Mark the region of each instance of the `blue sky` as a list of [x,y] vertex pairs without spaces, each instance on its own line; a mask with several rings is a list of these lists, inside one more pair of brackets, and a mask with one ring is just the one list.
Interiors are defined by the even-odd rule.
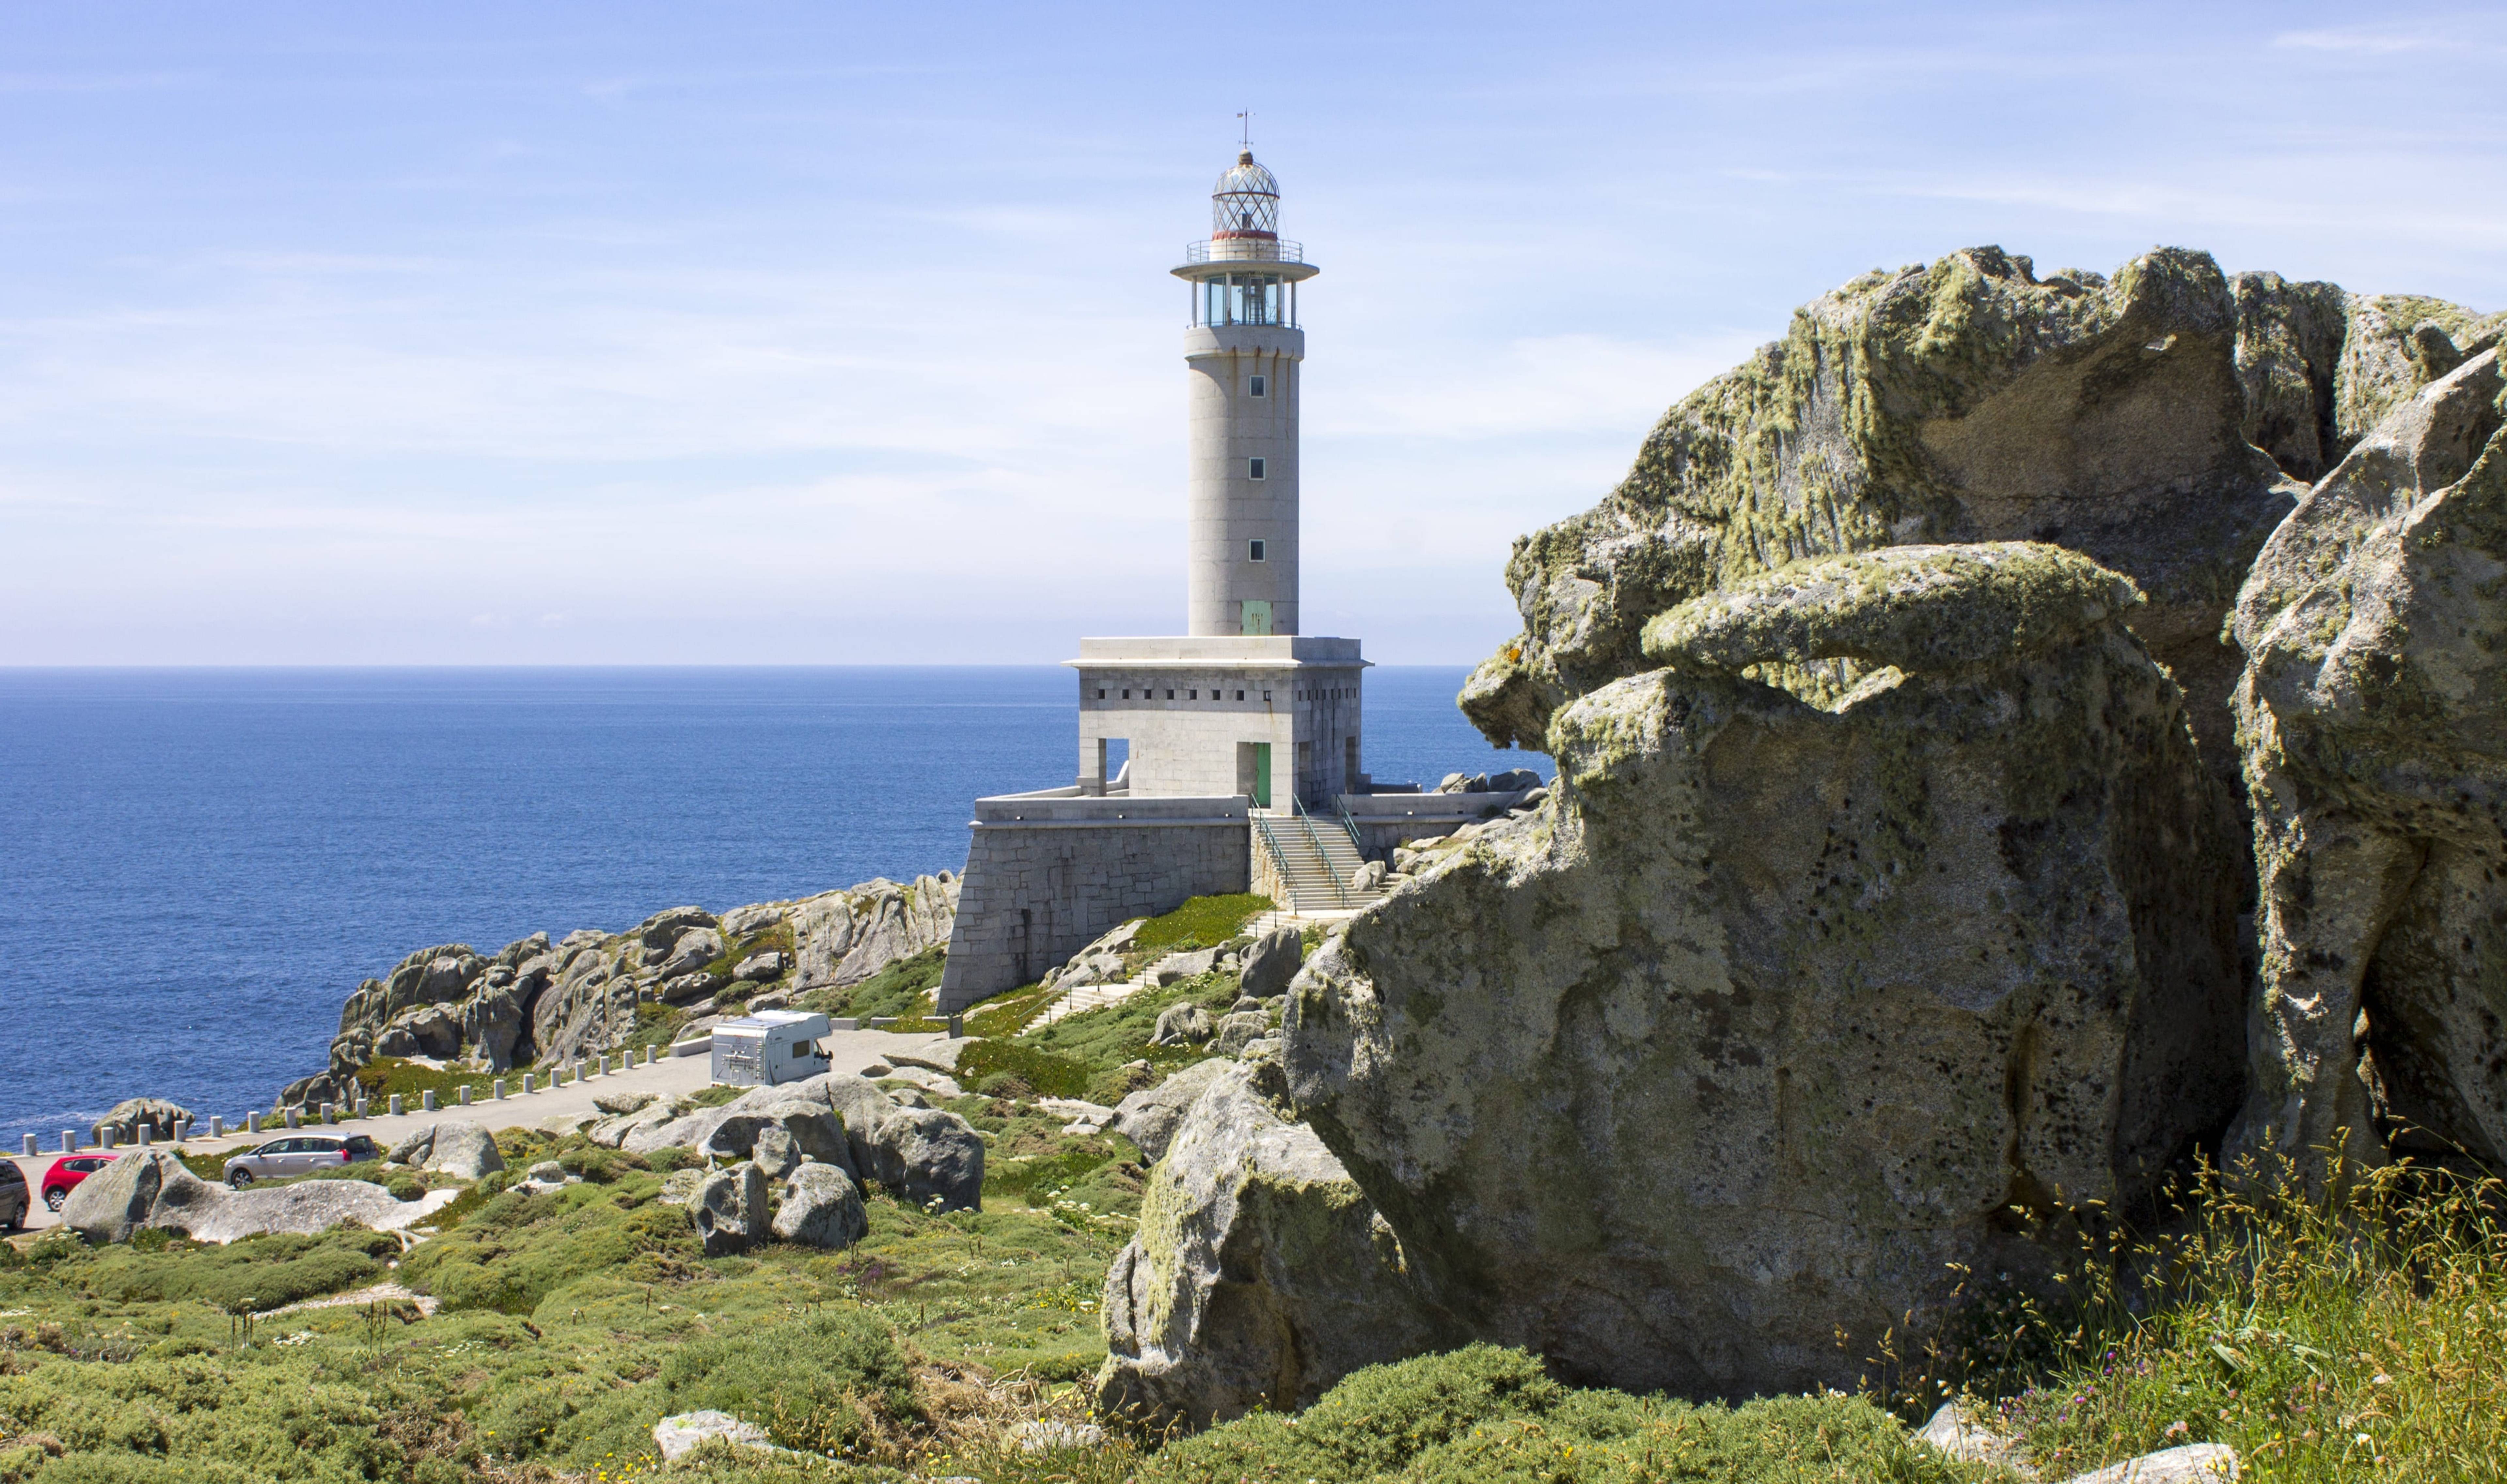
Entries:
[[1515,628],[1500,573],[1511,537],[1593,502],[1665,405],[1782,328],[1792,307],[1862,271],[1981,242],[2099,271],[2162,241],[2210,249],[2224,264],[2507,308],[2507,15],[2392,6],[1150,6],[7,4],[0,24],[0,664],[830,663],[1060,660],[1081,633],[1170,633],[1181,621],[1182,291],[1168,274],[1252,106],[1257,152],[1284,181],[1284,227],[1325,270],[1306,294],[1305,627],[1359,635],[1392,663],[1473,661]]

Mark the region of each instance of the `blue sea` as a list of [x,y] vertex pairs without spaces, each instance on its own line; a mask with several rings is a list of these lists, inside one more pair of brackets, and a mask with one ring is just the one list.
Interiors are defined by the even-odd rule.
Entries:
[[[1075,768],[1074,681],[1060,667],[755,669],[0,670],[0,1132],[13,1151],[25,1131],[53,1140],[129,1095],[165,1096],[204,1115],[266,1107],[283,1083],[322,1068],[345,995],[417,948],[460,941],[489,951],[535,930],[620,929],[671,905],[731,906],[963,865],[973,797],[1069,783]],[[1452,706],[1463,669],[1380,667],[1368,678],[1365,761],[1375,778],[1419,779],[1547,761],[1491,749]]]

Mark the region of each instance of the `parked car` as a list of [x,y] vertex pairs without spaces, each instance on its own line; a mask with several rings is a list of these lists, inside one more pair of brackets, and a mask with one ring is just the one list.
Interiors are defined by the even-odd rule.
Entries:
[[238,1190],[260,1179],[302,1176],[322,1169],[382,1158],[382,1152],[369,1136],[299,1134],[278,1139],[229,1159],[223,1168],[226,1183]]
[[25,1177],[14,1160],[0,1158],[0,1230],[16,1230],[22,1227],[31,1200]]
[[48,1210],[58,1213],[72,1189],[90,1176],[112,1162],[118,1155],[112,1152],[91,1151],[60,1156],[47,1171],[41,1181],[43,1198]]

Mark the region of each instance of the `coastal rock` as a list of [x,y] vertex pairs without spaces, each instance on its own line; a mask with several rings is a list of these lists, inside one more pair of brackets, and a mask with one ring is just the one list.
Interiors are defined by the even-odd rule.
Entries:
[[483,1125],[468,1120],[449,1119],[421,1127],[395,1145],[386,1155],[390,1161],[473,1181],[507,1167],[492,1137]]
[[1207,1011],[1199,1005],[1187,1002],[1171,1005],[1162,1011],[1154,1026],[1150,1045],[1198,1044],[1209,1039],[1214,1032],[1213,1023]]
[[822,1164],[805,1164],[792,1169],[786,1176],[772,1229],[778,1240],[833,1250],[849,1247],[867,1234],[867,1216],[858,1190],[840,1169]]
[[109,1130],[122,1144],[137,1141],[139,1128],[145,1123],[153,1140],[168,1140],[174,1138],[176,1130],[194,1117],[191,1111],[167,1101],[146,1097],[127,1099],[117,1104],[91,1126],[91,1137],[100,1143]]
[[771,1124],[757,1131],[750,1154],[763,1176],[770,1181],[780,1180],[801,1165],[803,1156],[791,1136],[781,1126]]
[[2189,695],[2189,717],[2223,786],[2236,786],[2228,700],[2239,659],[2218,636],[2223,616],[2250,560],[2301,490],[2245,434],[2247,412],[2236,359],[2240,315],[2228,280],[2208,255],[2166,247],[2127,263],[2110,278],[2072,270],[2039,278],[2028,259],[1982,246],[1905,269],[1871,272],[1797,311],[1787,337],[1682,400],[1650,433],[1628,477],[1596,508],[1518,541],[1507,572],[1525,631],[1472,674],[1460,704],[1492,742],[1547,751],[1550,718],[1572,699],[1652,668],[1640,641],[1647,621],[1690,599],[1802,557],[1909,544],[2035,538],[2057,542],[2131,578],[2148,597],[2130,626]]
[[1219,1019],[1211,1047],[1221,1056],[1233,1057],[1242,1052],[1249,1043],[1266,1034],[1270,1028],[1269,1016],[1258,1011],[1231,1013]]
[[1244,954],[1239,990],[1243,995],[1264,999],[1283,993],[1302,962],[1303,951],[1301,934],[1296,928],[1281,927],[1264,934]]
[[747,1249],[766,1229],[768,1207],[766,1178],[754,1164],[745,1161],[726,1170],[714,1172],[700,1183],[691,1203],[691,1219],[700,1237],[703,1251],[706,1256],[731,1255]]
[[1130,1094],[1119,1103],[1108,1131],[1123,1136],[1140,1148],[1145,1161],[1152,1164],[1162,1158],[1185,1114],[1204,1093],[1222,1079],[1242,1075],[1232,1062],[1215,1059],[1197,1063],[1179,1070],[1154,1087]]
[[736,982],[768,983],[780,978],[790,968],[791,957],[780,951],[769,951],[745,957],[736,965],[732,977]]
[[2499,354],[2493,345],[2389,406],[2385,418],[2316,487],[2268,544],[2240,595],[2234,633],[2250,659],[2236,697],[2256,824],[2256,860],[2262,887],[2260,987],[2249,1034],[2251,1087],[2234,1150],[2284,1156],[2310,1170],[2336,1140],[2347,1160],[2379,1162],[2392,1141],[2431,1156],[2457,1149],[2489,1166],[2507,1153],[2507,433],[2501,433]]
[[2129,1213],[2234,1111],[2241,1080],[2237,819],[2190,739],[2181,693],[2126,625],[2131,590],[2118,575],[2054,547],[2000,544],[1805,561],[1670,610],[1642,634],[1656,670],[1609,684],[1566,707],[1550,729],[1560,776],[1539,812],[1491,824],[1326,942],[1289,995],[1284,1064],[1296,1105],[1399,1236],[1413,1272],[1468,1337],[1534,1349],[1576,1383],[1732,1397],[1848,1385],[1884,1329],[1918,1345],[1959,1302],[1953,1264],[2034,1285],[2052,1267],[2013,1211],[2052,1217],[2092,1202]]
[[307,1180],[280,1187],[235,1191],[198,1178],[168,1151],[153,1148],[126,1152],[74,1187],[60,1213],[62,1225],[92,1244],[119,1243],[140,1229],[165,1229],[202,1242],[227,1243],[248,1236],[280,1233],[311,1235],[352,1219],[377,1229],[391,1225],[400,1205],[383,1186],[354,1180]]
[[775,1451],[766,1431],[728,1413],[712,1410],[702,1410],[664,1418],[652,1428],[652,1436],[665,1464],[672,1463],[710,1441],[719,1441],[729,1446],[770,1452]]
[[[724,945],[721,935],[710,927],[690,928],[678,937],[667,954],[654,967],[656,973],[666,981],[695,972],[723,955]],[[647,953],[648,963],[653,956]]]
[[658,1121],[638,1113],[623,1133],[619,1146],[637,1155],[673,1145],[716,1158],[748,1159],[765,1130],[774,1129],[807,1157],[850,1171],[857,1170],[845,1119],[824,1097],[805,1082],[754,1089],[722,1105]]
[[980,1210],[985,1155],[983,1140],[963,1117],[940,1109],[898,1107],[880,1121],[871,1135],[870,1176],[907,1204],[933,1211]]
[[797,960],[795,991],[851,986],[872,977],[890,963],[946,944],[954,923],[960,884],[952,872],[922,876],[906,887],[880,878],[837,892],[827,892],[789,904],[787,920],[793,930]]
[[1101,1314],[1109,1354],[1095,1382],[1100,1411],[1148,1425],[1203,1426],[1261,1408],[1301,1409],[1353,1370],[1430,1350],[1444,1336],[1440,1321],[1410,1282],[1400,1246],[1312,1130],[1286,1120],[1241,1066],[1215,1062],[1216,1071],[1148,1176],[1138,1234],[1108,1269]]

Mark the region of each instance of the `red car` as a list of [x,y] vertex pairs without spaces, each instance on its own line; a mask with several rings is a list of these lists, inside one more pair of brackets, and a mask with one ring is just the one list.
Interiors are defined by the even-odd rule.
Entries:
[[59,1157],[46,1173],[41,1182],[43,1197],[48,1210],[58,1213],[72,1188],[119,1156],[116,1152],[87,1151]]

